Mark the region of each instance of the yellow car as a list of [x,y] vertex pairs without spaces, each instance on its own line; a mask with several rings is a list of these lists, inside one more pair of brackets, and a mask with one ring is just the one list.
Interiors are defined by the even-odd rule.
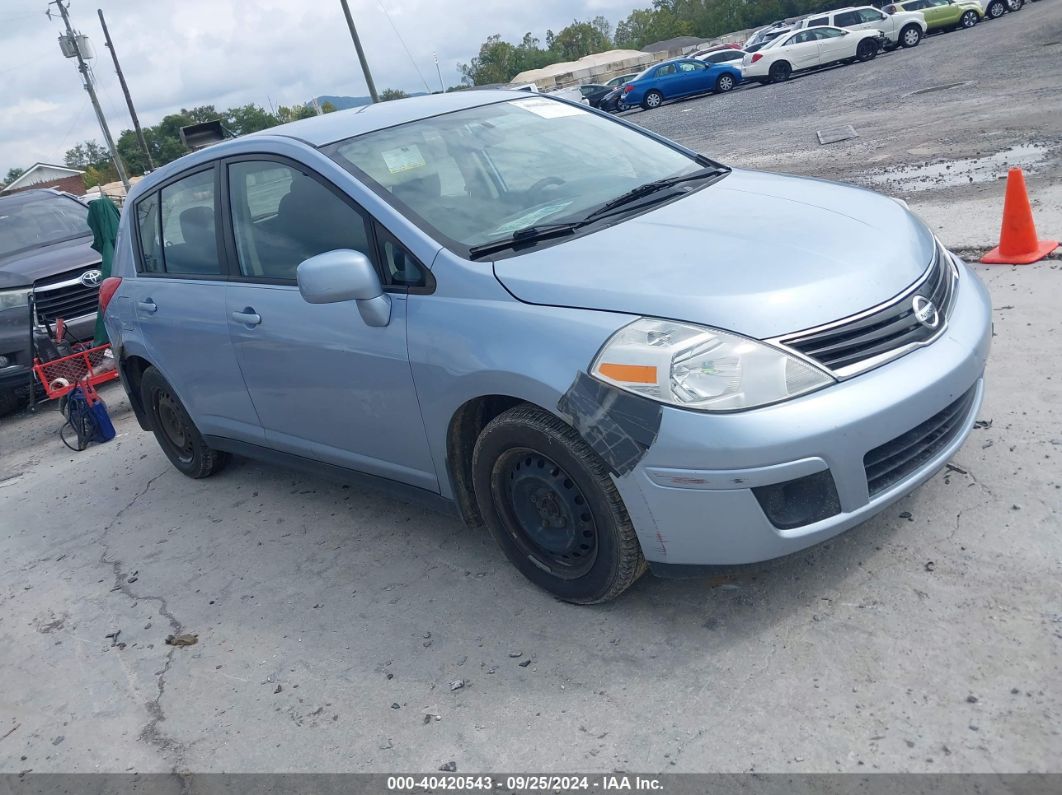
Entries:
[[932,32],[960,28],[971,28],[983,19],[984,13],[979,0],[910,0],[885,6],[882,10],[887,14],[893,14],[899,11],[919,11],[924,15],[928,32]]

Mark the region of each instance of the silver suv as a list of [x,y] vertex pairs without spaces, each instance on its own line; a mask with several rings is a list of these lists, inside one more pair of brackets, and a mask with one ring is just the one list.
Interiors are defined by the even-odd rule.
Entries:
[[467,91],[409,99],[304,120],[190,154],[148,176],[132,190],[122,219],[112,278],[100,290],[107,326],[136,415],[178,469],[193,478],[213,475],[232,452],[389,486],[487,527],[510,560],[526,577],[564,600],[589,604],[616,597],[647,568],[664,575],[696,565],[756,562],[804,549],[866,520],[931,477],[963,443],[980,405],[990,338],[990,299],[976,276],[900,203],[866,190],[814,180],[731,169],[652,133],[574,103],[505,91]]

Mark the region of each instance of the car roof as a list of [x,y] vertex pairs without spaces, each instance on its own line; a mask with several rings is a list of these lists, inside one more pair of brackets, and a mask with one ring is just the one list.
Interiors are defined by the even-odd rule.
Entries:
[[12,205],[15,204],[20,204],[46,197],[58,197],[75,198],[70,194],[50,188],[37,188],[35,189],[27,189],[7,194],[0,194],[0,203]]
[[467,90],[413,97],[367,105],[347,110],[338,111],[284,124],[257,132],[250,135],[276,135],[292,137],[318,147],[359,135],[459,110],[491,104],[502,101],[528,97],[528,93],[500,89],[495,90],[471,91]]

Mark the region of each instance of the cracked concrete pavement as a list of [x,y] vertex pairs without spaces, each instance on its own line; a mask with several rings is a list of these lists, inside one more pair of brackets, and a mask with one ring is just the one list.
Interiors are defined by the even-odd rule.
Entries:
[[[487,537],[443,516],[376,494],[240,459],[212,480],[191,481],[171,469],[151,435],[140,431],[118,386],[105,389],[119,437],[78,455],[61,446],[54,410],[0,421],[0,772],[431,771],[452,760],[460,771],[876,771],[989,772],[1059,771],[1062,658],[1062,441],[1058,291],[1062,262],[1020,267],[976,267],[993,295],[995,333],[981,423],[946,471],[866,525],[791,558],[681,581],[644,578],[614,604],[587,609],[558,603],[520,579]],[[1055,0],[1044,1],[971,31],[932,38],[915,50],[771,87],[679,104],[633,117],[682,138],[723,143],[702,148],[739,163],[859,181],[869,168],[966,154],[981,113],[986,153],[1010,139],[1062,140],[1057,110],[1062,59],[1026,61],[1021,82],[1007,77],[1022,57],[1062,33]],[[992,182],[906,195],[952,245],[988,246],[997,230],[1002,185]],[[977,62],[977,91],[932,93],[912,118],[891,104],[896,85],[947,82]],[[795,131],[854,123],[862,138],[826,147],[795,145]],[[846,85],[854,100],[819,119],[791,115],[779,102],[814,111]],[[1026,112],[1006,116],[997,99],[1006,81]],[[193,646],[166,646],[168,634],[197,633]],[[753,123],[764,137],[733,134]],[[1040,232],[1059,232],[1048,214]],[[866,122],[886,124],[878,140]],[[1054,164],[1035,179],[1057,179]]]
[[[193,482],[170,468],[151,436],[139,430],[118,387],[106,391],[120,436],[78,455],[60,445],[54,411],[1,423],[0,648],[5,683],[0,698],[0,771],[432,771],[452,759],[460,770],[871,771],[1058,771],[1062,625],[1062,542],[1058,533],[1062,487],[1057,290],[1060,262],[1023,267],[977,267],[993,294],[996,336],[981,419],[989,426],[976,429],[951,468],[868,524],[792,558],[678,582],[645,577],[615,604],[585,609],[555,602],[520,579],[487,537],[449,518],[375,494],[240,460],[216,478]],[[198,633],[196,646],[166,647],[167,634]]]

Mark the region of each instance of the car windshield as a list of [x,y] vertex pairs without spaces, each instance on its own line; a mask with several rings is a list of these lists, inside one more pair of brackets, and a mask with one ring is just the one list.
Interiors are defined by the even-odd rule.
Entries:
[[26,250],[45,246],[90,234],[87,224],[87,209],[72,198],[52,194],[23,201],[0,202],[0,257]]
[[642,133],[583,108],[544,97],[529,97],[448,113],[365,134],[324,148],[324,152],[399,208],[402,213],[446,241],[466,248],[498,239],[539,224],[580,217],[595,208],[648,182],[697,171],[704,163]]

